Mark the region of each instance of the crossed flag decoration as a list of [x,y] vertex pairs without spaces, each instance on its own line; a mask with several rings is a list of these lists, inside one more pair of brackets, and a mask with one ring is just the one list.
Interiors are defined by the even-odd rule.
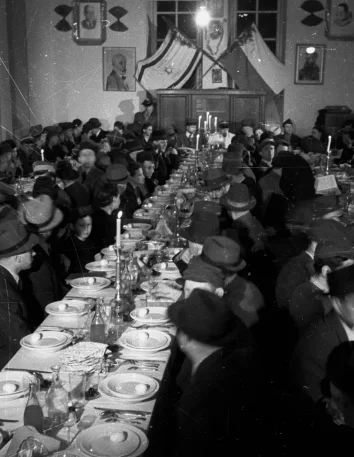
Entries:
[[[61,4],[55,8],[55,12],[63,18],[54,26],[58,31],[65,32],[71,31],[72,27],[66,18],[72,12],[73,8],[69,5],[65,4]],[[126,9],[120,6],[115,6],[110,9],[109,13],[116,18],[116,21],[110,25],[110,30],[117,32],[124,32],[128,30],[128,28],[125,24],[120,21],[128,12]]]

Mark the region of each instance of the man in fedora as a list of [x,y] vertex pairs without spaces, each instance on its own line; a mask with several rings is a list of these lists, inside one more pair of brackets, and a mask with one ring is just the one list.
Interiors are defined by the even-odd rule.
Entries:
[[259,150],[260,160],[257,167],[254,171],[258,181],[262,177],[271,170],[272,166],[272,161],[275,155],[275,143],[274,139],[270,138],[262,141],[259,146]]
[[[177,135],[176,142],[176,147],[179,148],[186,148],[184,147],[195,149],[196,147],[196,136],[198,121],[198,119],[188,118],[185,124],[186,128],[185,132]],[[206,140],[204,136],[200,134],[198,148],[205,144],[206,144]]]
[[243,258],[248,259],[251,254],[260,251],[264,251],[267,241],[266,233],[260,222],[252,215],[251,210],[256,206],[256,200],[250,193],[247,186],[241,183],[240,184],[236,183],[230,187],[229,191],[220,199],[220,203],[227,211],[229,216],[232,220],[232,229],[237,233],[237,237],[243,249]]
[[0,327],[0,366],[2,369],[20,348],[20,340],[26,335],[30,333],[40,324],[43,317],[41,313],[38,314],[36,309],[33,304],[28,299],[27,295],[23,294],[20,276],[20,272],[30,268],[32,264],[34,256],[33,248],[38,244],[38,237],[34,234],[30,233],[22,223],[17,219],[17,214],[11,211],[7,216],[1,220],[0,227],[0,308],[1,312]]
[[229,180],[224,171],[218,168],[209,168],[203,172],[203,177],[204,185],[203,190],[207,192],[211,198],[217,201],[228,191],[230,184]]
[[293,133],[294,127],[293,121],[289,118],[290,119],[285,120],[282,125],[283,127],[283,133],[275,137],[276,140],[284,140],[288,142],[291,146],[292,150],[300,148],[301,141],[300,137]]
[[98,118],[90,118],[88,122],[92,129],[92,133],[90,139],[91,140],[97,143],[98,143],[102,142],[100,141],[105,138],[108,132],[105,131],[101,129],[102,124],[101,123]]
[[207,291],[198,289],[193,291],[189,297],[172,304],[168,310],[169,319],[177,326],[177,339],[180,350],[186,355],[189,363],[189,372],[186,378],[186,385],[175,409],[175,426],[171,428],[175,434],[171,448],[176,450],[174,455],[183,457],[194,456],[197,448],[199,455],[206,457],[218,455],[227,455],[230,448],[234,452],[247,450],[247,455],[253,456],[254,426],[256,420],[257,388],[261,375],[257,350],[250,334],[241,321],[230,310],[223,300],[216,295]]
[[111,183],[117,186],[119,191],[119,195],[121,195],[125,192],[129,178],[129,174],[127,169],[124,165],[120,164],[112,164],[106,169],[105,173],[102,178]]
[[147,123],[151,124],[153,128],[155,128],[157,124],[157,117],[155,111],[155,105],[153,101],[147,98],[141,103],[144,107],[144,111],[136,113],[135,112],[134,119],[134,124],[138,125],[141,131],[143,124]]
[[54,254],[52,246],[54,242],[51,239],[54,229],[62,223],[64,217],[63,213],[60,209],[56,208],[51,198],[44,194],[25,202],[19,207],[19,219],[26,226],[29,231],[38,235],[38,244],[34,249],[36,253],[35,259],[31,267],[21,275],[23,282],[23,286],[27,297],[31,297],[31,302],[35,303],[43,309],[50,303],[61,300],[64,296],[67,290],[62,280],[60,269],[59,260]]
[[245,151],[244,145],[237,143],[232,143],[228,148],[227,153],[223,156],[222,169],[229,179],[230,184],[241,183],[245,184],[248,188],[251,194],[257,199],[259,192],[254,174],[251,169],[244,163],[243,159],[243,155]]
[[181,160],[176,149],[172,147],[168,147],[168,141],[169,137],[164,129],[157,129],[152,132],[151,139],[152,143],[155,148],[155,157],[157,166],[155,172],[155,176],[159,183],[159,185],[164,185],[168,179],[173,170],[177,170],[180,164]]
[[199,255],[202,251],[204,242],[207,237],[218,235],[220,230],[220,223],[217,214],[207,211],[202,211],[198,212],[194,211],[191,219],[191,223],[189,227],[181,229],[180,236],[188,241],[188,248],[184,249],[174,260],[181,273],[186,269],[192,258]]

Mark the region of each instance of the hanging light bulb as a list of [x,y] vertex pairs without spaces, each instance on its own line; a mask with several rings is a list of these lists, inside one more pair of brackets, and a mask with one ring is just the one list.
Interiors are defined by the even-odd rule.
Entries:
[[204,27],[208,25],[210,21],[210,15],[206,8],[206,6],[200,6],[196,14],[196,19],[195,17],[196,23],[199,27]]

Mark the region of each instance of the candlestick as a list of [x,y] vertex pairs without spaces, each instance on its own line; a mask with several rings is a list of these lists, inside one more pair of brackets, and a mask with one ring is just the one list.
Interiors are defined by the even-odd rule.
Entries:
[[196,136],[196,151],[198,151],[199,147],[199,139],[200,135],[198,133]]
[[214,121],[215,133],[217,132],[217,119],[219,118],[215,117]]
[[41,160],[44,161],[44,149],[41,149],[41,153],[40,151],[41,155]]
[[331,141],[332,137],[330,135],[328,136],[328,140],[327,153],[331,152],[330,151],[330,149]]
[[123,211],[119,211],[117,215],[116,235],[116,245],[118,250],[120,247],[121,226],[121,218],[123,213],[121,212]]
[[198,129],[199,131],[201,127],[201,123],[202,117],[200,114],[198,117]]
[[209,112],[206,112],[206,122],[208,123],[209,116]]
[[207,121],[204,121],[204,131],[208,130],[207,129]]
[[209,118],[209,122],[208,120],[209,125],[209,129],[211,130],[212,116],[210,113]]

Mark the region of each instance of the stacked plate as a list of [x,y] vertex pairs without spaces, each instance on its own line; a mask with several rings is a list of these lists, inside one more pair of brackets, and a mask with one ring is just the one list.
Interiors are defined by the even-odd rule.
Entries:
[[116,246],[112,245],[110,245],[110,246],[101,250],[101,253],[105,256],[106,260],[113,261],[114,261],[117,259],[116,250]]
[[77,447],[86,455],[93,457],[136,457],[141,455],[147,448],[149,444],[148,439],[144,432],[138,428],[128,424],[122,423],[105,423],[105,424],[94,426],[80,433],[77,439]]
[[150,329],[145,330],[147,331],[138,330],[126,332],[121,336],[118,342],[123,347],[130,350],[151,353],[157,352],[167,348],[170,345],[171,339],[170,335],[161,331]]
[[84,278],[77,278],[69,282],[71,286],[84,291],[97,291],[109,286],[111,283],[110,279],[99,277],[88,277]]
[[79,316],[85,314],[88,310],[87,303],[82,300],[64,300],[60,301],[54,302],[46,306],[45,311],[49,314],[56,316],[65,317]]
[[28,335],[21,339],[20,344],[23,348],[33,351],[44,353],[50,353],[59,351],[70,344],[72,340],[72,335],[64,332],[52,331],[44,331]]
[[17,371],[19,372],[6,371],[4,372],[0,372],[0,401],[5,400],[14,400],[28,393],[29,388],[29,384],[32,382],[37,383],[36,378],[32,375],[24,371],[25,372]]
[[159,390],[159,383],[153,378],[137,373],[131,373],[127,372],[110,376],[101,381],[98,388],[101,394],[107,397],[114,398],[129,403],[135,403],[144,401],[152,397]]
[[129,232],[129,234],[136,236],[142,236],[142,232],[145,231],[149,230],[151,227],[151,225],[150,224],[142,223],[130,223],[128,224],[123,226],[123,229],[128,232]]
[[167,307],[143,307],[145,308],[140,308],[133,310],[130,314],[133,319],[139,323],[144,324],[148,324],[152,325],[164,323],[168,321],[167,311]]
[[90,271],[101,272],[114,272],[116,269],[116,264],[114,261],[110,261],[105,259],[101,259],[103,260],[91,262],[85,265],[85,268]]
[[153,266],[153,269],[164,276],[169,278],[171,279],[180,277],[180,274],[178,269],[176,265],[172,262],[161,262],[163,263],[158,263]]

